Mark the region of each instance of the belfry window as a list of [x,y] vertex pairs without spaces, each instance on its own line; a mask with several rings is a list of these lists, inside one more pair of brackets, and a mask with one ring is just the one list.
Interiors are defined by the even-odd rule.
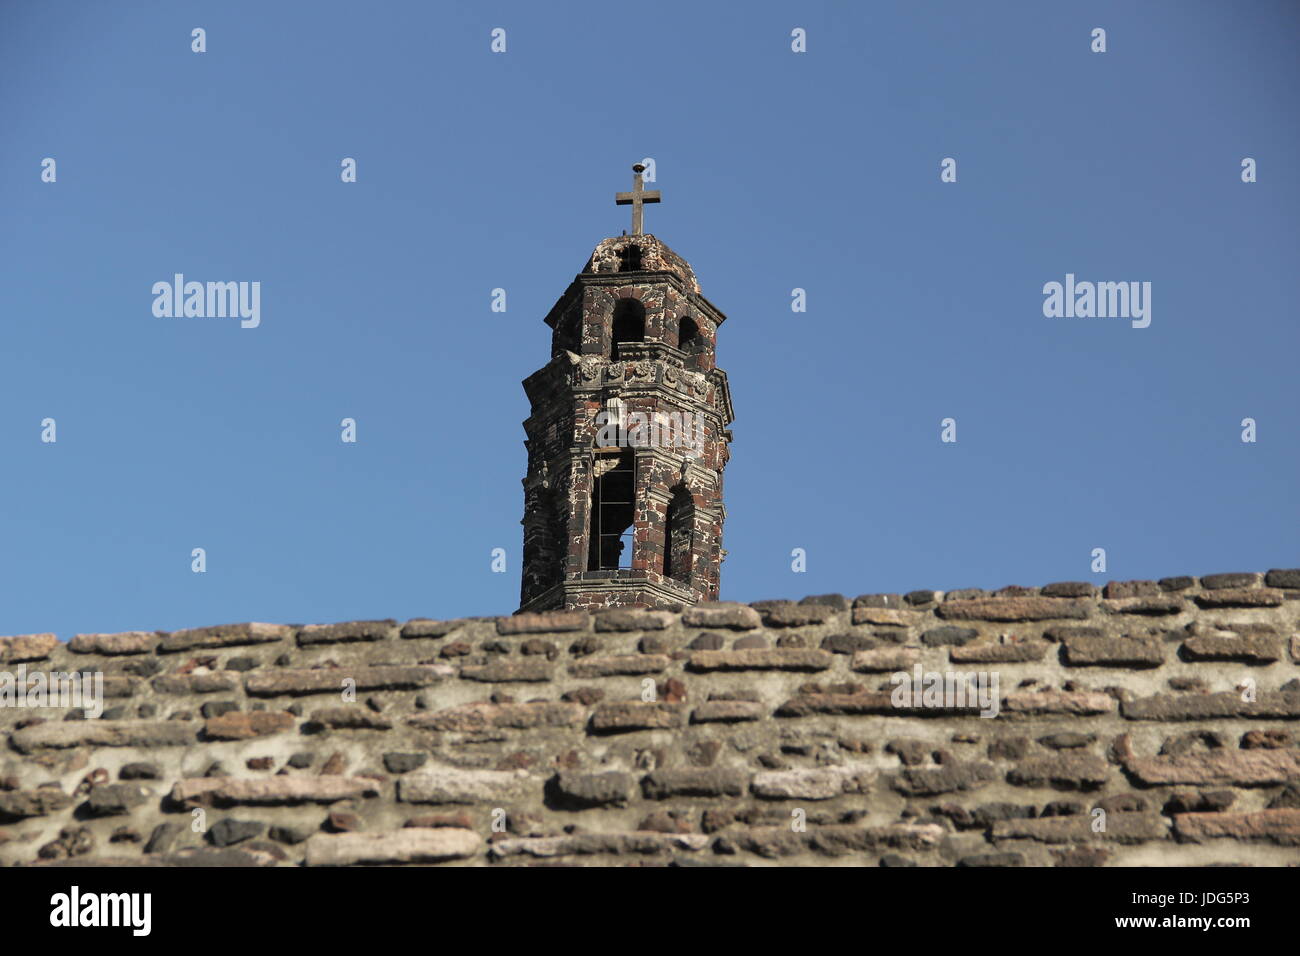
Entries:
[[632,449],[623,449],[616,453],[598,453],[594,458],[590,519],[588,571],[604,570],[630,569],[632,565],[635,475],[635,457]]
[[642,267],[642,251],[639,245],[633,243],[629,243],[617,253],[620,261],[619,272],[641,271]]
[[700,339],[698,326],[692,318],[683,316],[679,325],[678,346],[681,350],[689,352],[693,351]]
[[641,302],[635,299],[620,299],[615,307],[612,321],[610,361],[619,360],[619,343],[643,342],[645,334],[645,310]]

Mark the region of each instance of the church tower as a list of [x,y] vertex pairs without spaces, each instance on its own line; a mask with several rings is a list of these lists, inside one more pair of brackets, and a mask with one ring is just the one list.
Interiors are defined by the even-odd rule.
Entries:
[[702,295],[691,266],[652,234],[643,234],[643,204],[659,202],[659,192],[644,190],[641,164],[637,164],[631,192],[616,194],[617,204],[632,205],[632,234],[603,240],[544,320],[553,332],[550,362],[523,382],[532,410],[525,424],[528,465],[524,482],[524,536],[521,611],[614,607],[675,608],[717,599],[722,559],[723,483],[733,413],[726,374],[715,366],[716,333],[726,317]]

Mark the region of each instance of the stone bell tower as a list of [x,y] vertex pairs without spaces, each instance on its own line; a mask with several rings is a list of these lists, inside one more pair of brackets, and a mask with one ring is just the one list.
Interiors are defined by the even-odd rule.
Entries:
[[653,235],[642,234],[643,203],[659,202],[659,191],[644,191],[641,165],[634,166],[633,191],[617,194],[616,203],[633,205],[632,234],[603,240],[544,320],[553,331],[550,362],[523,382],[532,410],[525,422],[527,457],[521,611],[613,607],[674,608],[717,599],[722,559],[723,483],[733,413],[726,374],[715,366],[716,332],[726,317],[702,295],[691,266]]

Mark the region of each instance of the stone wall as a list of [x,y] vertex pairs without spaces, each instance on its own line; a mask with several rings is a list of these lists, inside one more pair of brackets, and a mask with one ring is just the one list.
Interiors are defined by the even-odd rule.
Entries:
[[[378,621],[306,626],[243,624],[172,632],[0,638],[0,672],[102,672],[107,710],[96,720],[75,711],[0,707],[0,863],[330,865],[355,863],[833,865],[1294,865],[1300,861],[1300,621],[1300,570],[1108,584],[1062,583],[1036,588],[811,598],[661,611],[558,612],[448,621]],[[891,674],[921,671],[975,673],[999,680],[997,716],[984,717],[949,700],[897,703]]]

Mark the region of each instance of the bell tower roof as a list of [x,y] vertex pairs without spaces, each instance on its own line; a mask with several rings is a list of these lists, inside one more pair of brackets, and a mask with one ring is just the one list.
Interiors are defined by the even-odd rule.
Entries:
[[638,234],[607,238],[598,244],[582,270],[583,274],[595,274],[642,271],[672,273],[685,283],[691,292],[700,294],[701,290],[693,270],[687,261],[652,234]]

